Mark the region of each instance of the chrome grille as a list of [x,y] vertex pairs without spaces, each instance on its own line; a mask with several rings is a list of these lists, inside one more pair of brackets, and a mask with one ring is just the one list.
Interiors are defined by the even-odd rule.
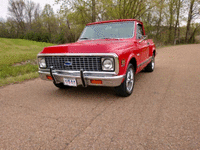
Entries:
[[[101,66],[101,57],[97,56],[49,56],[45,57],[47,68],[50,68],[52,65],[54,69],[59,70],[63,70],[80,71],[82,68],[85,71],[102,71]],[[65,65],[66,62],[68,65]],[[70,63],[72,65],[69,65]]]

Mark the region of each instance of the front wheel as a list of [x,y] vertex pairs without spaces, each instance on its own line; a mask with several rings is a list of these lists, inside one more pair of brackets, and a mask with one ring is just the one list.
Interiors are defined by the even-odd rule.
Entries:
[[135,80],[135,72],[134,68],[132,64],[129,64],[127,70],[127,71],[124,82],[119,86],[117,87],[115,87],[115,91],[117,95],[124,97],[127,97],[131,95],[133,91]]

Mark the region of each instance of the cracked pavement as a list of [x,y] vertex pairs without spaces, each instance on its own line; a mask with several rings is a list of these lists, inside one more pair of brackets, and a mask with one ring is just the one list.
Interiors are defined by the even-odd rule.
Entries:
[[162,48],[157,50],[158,54],[156,58],[156,67],[153,73],[142,72],[136,75],[136,83],[133,93],[130,97],[124,98],[116,96],[112,88],[104,87],[73,88],[66,90],[57,89],[51,82],[38,79],[28,81],[17,84],[5,86],[0,88],[0,149],[56,149],[82,149],[80,150],[99,149],[103,150],[109,149],[113,150],[124,149],[139,149],[143,150],[150,149],[200,149],[200,43],[193,45],[185,45]]

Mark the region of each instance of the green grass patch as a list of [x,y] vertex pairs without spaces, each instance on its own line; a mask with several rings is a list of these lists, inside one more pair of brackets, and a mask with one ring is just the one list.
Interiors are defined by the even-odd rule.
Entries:
[[36,72],[38,70],[38,66],[37,65],[33,65],[29,63],[29,64],[24,65],[16,66],[2,65],[0,68],[0,80],[1,78],[14,77],[25,74],[32,72]]
[[[23,39],[14,39],[0,38],[0,86],[12,83],[19,82],[24,80],[33,78],[38,77],[38,73],[36,73],[38,69],[38,67],[36,63],[30,63],[37,59],[37,54],[41,51],[42,51],[44,47],[53,46],[53,44],[41,42],[31,41]],[[17,65],[14,65],[17,63],[26,62],[28,59],[30,62]]]
[[0,79],[0,86],[9,85],[7,84],[15,83],[19,83],[19,82],[31,79],[38,78],[39,76],[38,72],[32,72],[30,73],[21,75],[14,77],[9,77],[2,79]]

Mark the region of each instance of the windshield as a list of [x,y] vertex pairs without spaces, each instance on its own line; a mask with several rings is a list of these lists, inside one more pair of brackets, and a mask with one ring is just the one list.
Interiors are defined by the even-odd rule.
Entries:
[[130,22],[119,22],[111,23],[97,24],[88,26],[87,25],[83,31],[82,35],[80,36],[79,40],[83,40],[98,39],[110,39],[117,38],[115,39],[122,38],[132,38],[134,34],[134,22],[132,21]]

